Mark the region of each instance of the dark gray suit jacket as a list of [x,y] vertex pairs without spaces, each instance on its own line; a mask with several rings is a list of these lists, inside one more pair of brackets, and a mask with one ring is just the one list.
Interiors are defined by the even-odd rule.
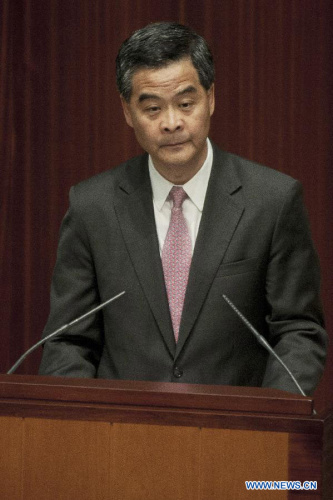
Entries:
[[322,374],[326,351],[326,340],[319,298],[319,269],[302,200],[300,184],[288,176],[221,151],[214,146],[214,159],[201,222],[193,256],[178,343],[174,342],[155,225],[147,155],[133,159],[117,167],[82,182],[71,190],[69,210],[63,221],[51,293],[51,311],[44,335],[123,290],[126,294],[95,316],[58,339],[45,343],[40,373],[78,377],[166,381],[189,383],[266,386],[297,392],[296,388],[277,362],[269,356],[222,298],[225,293],[271,344],[293,372],[306,392],[311,394]]

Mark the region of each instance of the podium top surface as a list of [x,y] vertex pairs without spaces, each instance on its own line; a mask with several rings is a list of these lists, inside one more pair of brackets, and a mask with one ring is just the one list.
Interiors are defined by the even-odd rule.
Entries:
[[106,405],[119,405],[161,408],[190,409],[213,411],[240,412],[256,414],[263,414],[311,416],[313,412],[313,400],[309,397],[305,397],[274,389],[251,387],[217,386],[173,383],[120,380],[84,379],[77,379],[61,377],[50,377],[31,375],[0,375],[0,400],[32,401],[59,402]]

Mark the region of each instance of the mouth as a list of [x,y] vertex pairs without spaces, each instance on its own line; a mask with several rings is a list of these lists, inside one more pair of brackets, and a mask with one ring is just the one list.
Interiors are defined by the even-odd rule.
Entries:
[[170,143],[162,144],[162,147],[173,148],[180,147],[187,143],[189,141],[178,141]]

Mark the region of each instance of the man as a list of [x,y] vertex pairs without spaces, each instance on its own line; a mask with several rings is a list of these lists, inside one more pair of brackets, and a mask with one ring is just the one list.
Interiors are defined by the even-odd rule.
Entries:
[[274,387],[298,393],[298,389],[276,360],[268,355],[223,298],[224,293],[266,338],[293,373],[305,392],[310,394],[315,388],[323,371],[326,349],[326,340],[319,298],[319,270],[302,201],[300,184],[288,176],[221,151],[208,140],[210,120],[214,110],[214,69],[211,54],[205,41],[189,28],[173,23],[156,23],[137,31],[122,45],[117,58],[117,82],[126,121],[134,130],[137,140],[147,153],[79,184],[71,189],[69,210],[63,222],[51,294],[51,314],[44,335],[123,290],[127,293],[98,314],[63,335],[45,344],[40,373],[68,376]]

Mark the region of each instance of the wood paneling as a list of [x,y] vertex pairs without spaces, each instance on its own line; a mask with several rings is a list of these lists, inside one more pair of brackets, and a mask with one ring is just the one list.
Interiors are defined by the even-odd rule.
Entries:
[[43,500],[47,499],[68,500],[76,499],[85,500],[104,500],[108,498],[110,470],[109,466],[110,446],[110,424],[99,422],[69,421],[63,420],[31,419],[23,420],[24,436],[23,465],[23,483],[24,499]]
[[172,499],[183,500],[197,500],[199,488],[201,459],[200,452],[200,430],[196,428],[129,424],[115,424],[112,428],[112,440],[114,444],[113,452],[112,477],[112,493],[117,500],[168,500]]
[[2,500],[22,500],[22,481],[23,459],[22,455],[23,445],[22,434],[23,436],[22,422],[22,418],[8,417],[0,417],[0,496]]
[[[285,480],[288,476],[288,435],[284,433],[206,429],[195,427],[162,426],[137,424],[113,424],[92,422],[44,419],[8,419],[0,418],[0,429],[5,431],[8,438],[5,468],[1,463],[2,500],[42,500],[54,498],[58,500],[70,500],[77,498],[84,500],[157,500],[218,500],[229,497],[235,500],[244,500],[251,497],[251,492],[246,492],[245,480]],[[22,460],[19,453],[22,449],[16,441],[24,434]],[[275,498],[287,499],[287,492],[275,492]],[[265,492],[257,492],[258,498],[265,498]]]
[[[254,494],[257,499],[267,499],[268,491],[246,491],[245,481],[284,481],[288,476],[288,454],[289,450],[287,433],[262,432],[250,431],[236,431],[228,429],[202,429],[202,450],[201,499],[218,500],[225,498],[232,498],[232,500],[243,500],[252,499]],[[281,499],[288,499],[288,491],[274,491],[274,498]]]
[[[323,458],[322,454],[323,450],[322,441],[322,436],[307,436],[301,433],[299,434],[289,433],[289,446],[291,451],[290,456],[288,477],[294,481],[314,481],[314,477],[318,477],[318,471],[321,467]],[[302,498],[312,500],[320,500],[322,497],[323,484],[318,480],[317,490],[302,492]],[[298,498],[299,492],[290,492],[290,499]]]
[[[332,414],[312,415],[294,413],[288,409],[289,401],[294,408],[292,395],[285,394],[285,413],[274,413],[269,399],[273,390],[255,389],[267,395],[267,409],[258,410],[256,394],[249,395],[246,388],[238,388],[238,395],[230,389],[229,403],[235,408],[234,400],[238,399],[237,409],[217,409],[211,397],[212,387],[193,386],[193,399],[184,397],[183,402],[181,391],[172,392],[159,383],[121,382],[104,382],[95,399],[90,397],[99,381],[75,381],[60,378],[57,385],[49,384],[49,395],[29,391],[29,382],[33,387],[33,379],[47,388],[47,377],[1,376],[0,413],[0,464],[1,500],[35,500],[43,499],[72,500],[77,498],[91,500],[154,500],[159,499],[190,500],[251,499],[254,495],[264,499],[269,497],[266,490],[246,491],[245,481],[318,481],[318,491],[295,492],[284,490],[269,492],[277,498],[307,498],[331,500],[333,471],[332,434]],[[164,405],[153,405],[158,393],[164,397]],[[122,402],[109,396],[117,394],[117,384]],[[190,385],[179,388],[190,396]],[[26,389],[26,398],[20,389]],[[81,389],[87,394],[83,399]],[[198,406],[187,404],[197,402]]]

